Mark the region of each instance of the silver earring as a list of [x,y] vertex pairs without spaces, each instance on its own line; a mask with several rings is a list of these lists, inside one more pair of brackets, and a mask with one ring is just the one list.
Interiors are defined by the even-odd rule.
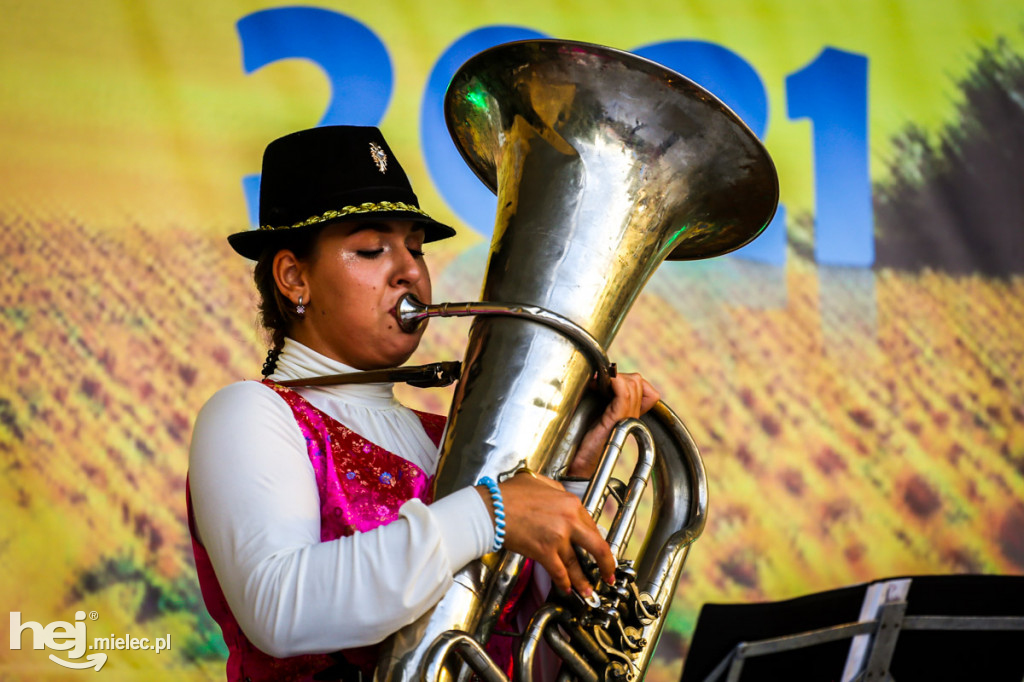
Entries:
[[296,313],[301,316],[305,314],[306,309],[303,303],[301,294],[298,299],[298,302],[295,308]]

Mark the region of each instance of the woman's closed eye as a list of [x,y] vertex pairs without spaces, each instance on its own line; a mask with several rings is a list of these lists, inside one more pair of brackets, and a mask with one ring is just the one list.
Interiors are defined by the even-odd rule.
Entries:
[[[383,247],[375,249],[361,249],[356,251],[357,255],[364,258],[373,259],[384,253],[385,249]],[[407,247],[410,254],[417,259],[422,258],[425,254],[423,250],[411,247]]]

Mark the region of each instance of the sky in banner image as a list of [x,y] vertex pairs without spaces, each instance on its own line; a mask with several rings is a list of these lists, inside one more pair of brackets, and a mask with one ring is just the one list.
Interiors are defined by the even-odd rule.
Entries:
[[[636,53],[681,72],[718,95],[763,140],[780,174],[780,211],[762,236],[736,254],[704,261],[664,263],[643,290],[608,352],[621,369],[644,372],[687,424],[703,455],[710,488],[709,524],[687,561],[649,679],[677,680],[702,603],[780,599],[894,575],[971,573],[1020,574],[1024,571],[1024,225],[1024,5],[1000,0],[722,0],[609,2],[328,1],[298,6],[267,1],[2,1],[0,31],[0,231],[5,275],[0,284],[0,354],[7,376],[0,398],[1,603],[11,615],[0,651],[0,682],[94,675],[120,679],[220,679],[226,655],[219,631],[203,607],[193,569],[183,494],[192,421],[206,398],[229,381],[257,377],[267,343],[256,328],[250,264],[232,254],[223,237],[249,225],[261,154],[268,140],[298,129],[337,122],[381,126],[431,215],[459,227],[459,236],[427,251],[438,301],[478,298],[496,202],[461,160],[443,124],[442,101],[450,77],[466,58],[497,43],[533,36],[592,42]],[[435,320],[412,363],[461,358],[469,323]],[[401,388],[399,397],[417,407],[444,414],[452,392]],[[127,644],[89,652],[96,637]]]

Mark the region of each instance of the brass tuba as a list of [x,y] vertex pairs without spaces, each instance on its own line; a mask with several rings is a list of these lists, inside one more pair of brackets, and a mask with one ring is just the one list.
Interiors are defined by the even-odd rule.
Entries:
[[[554,478],[566,467],[589,419],[603,406],[587,387],[595,372],[606,379],[614,369],[604,354],[641,289],[663,259],[704,259],[737,249],[755,238],[770,221],[778,200],[778,180],[765,148],[730,109],[691,81],[651,61],[613,49],[576,42],[537,40],[503,44],[472,57],[454,76],[445,100],[445,116],[455,144],[478,177],[498,196],[498,211],[481,303],[422,305],[407,299],[399,312],[403,324],[412,325],[429,316],[475,315],[434,482],[436,498],[524,466]],[[641,678],[657,641],[689,546],[703,528],[707,498],[702,462],[687,430],[667,406],[660,404],[648,415],[620,426],[608,447],[584,504],[595,514],[610,491],[619,498],[619,511],[608,534],[618,558],[632,529],[636,503],[649,478],[653,481],[655,516],[636,564],[620,562],[617,586],[600,588],[600,606],[570,600],[543,606],[524,635],[516,675],[521,682],[531,679],[532,660],[542,637],[565,662],[562,674],[591,682]],[[482,650],[523,559],[501,551],[463,568],[437,607],[384,642],[376,675],[378,682],[429,682],[461,674],[455,653],[488,682],[507,679]],[[640,461],[630,483],[611,483],[610,472],[618,449],[630,434],[637,438]]]

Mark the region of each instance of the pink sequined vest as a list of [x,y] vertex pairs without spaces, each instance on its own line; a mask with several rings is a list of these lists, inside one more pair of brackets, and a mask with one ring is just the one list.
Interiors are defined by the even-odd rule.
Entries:
[[[367,531],[395,520],[402,504],[415,497],[427,503],[431,502],[430,478],[414,464],[371,443],[310,404],[295,392],[268,381],[263,381],[288,403],[306,440],[308,453],[315,473],[320,501],[322,542]],[[259,650],[248,640],[230,611],[205,548],[197,541],[192,515],[192,506],[186,483],[189,523],[199,582],[207,609],[221,628],[228,648],[227,680],[243,682],[277,681],[296,682],[317,679],[338,679],[341,673],[322,675],[328,669],[339,671],[339,665],[357,665],[367,675],[372,673],[377,657],[377,646],[340,651],[344,659],[328,654],[275,658]],[[442,416],[416,412],[428,436],[438,445],[446,422]]]

